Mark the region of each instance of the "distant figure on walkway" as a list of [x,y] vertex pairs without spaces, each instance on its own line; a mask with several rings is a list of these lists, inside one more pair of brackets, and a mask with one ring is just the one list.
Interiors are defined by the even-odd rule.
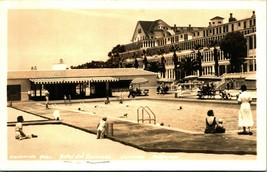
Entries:
[[18,116],[17,118],[17,122],[15,126],[15,139],[21,140],[24,139],[28,139],[33,138],[38,136],[33,134],[31,135],[26,135],[23,131],[22,122],[24,121],[23,116]]
[[108,96],[105,101],[105,104],[110,104],[110,101]]
[[205,121],[206,125],[205,132],[207,134],[212,133],[216,133],[216,124],[217,126],[216,117],[215,118],[214,114],[213,110],[209,110],[207,113],[206,122]]
[[129,99],[131,95],[133,98],[135,97],[134,93],[134,89],[132,83],[130,83],[129,88],[129,93],[128,97]]
[[31,93],[30,89],[27,93],[28,95],[28,99],[31,100]]
[[45,90],[45,94],[46,102],[46,109],[49,109],[48,104],[49,106],[49,98],[50,92],[49,94],[48,90]]
[[219,119],[217,123],[216,129],[216,133],[225,133],[225,129],[223,125],[223,120],[221,119]]
[[177,97],[180,98],[182,94],[182,89],[181,84],[178,84],[177,90],[178,94]]
[[67,97],[65,93],[64,95],[64,102],[66,106],[67,104]]
[[101,139],[104,138],[105,134],[106,127],[106,123],[107,117],[103,117],[101,121],[99,123],[97,127],[97,139]]
[[[243,132],[239,132],[238,134],[247,134],[252,135],[251,128],[253,125],[253,120],[251,108],[250,104],[251,104],[252,99],[250,95],[247,91],[247,89],[246,85],[242,85],[241,88],[241,93],[238,98],[238,103],[241,104],[239,112],[239,127],[243,127]],[[247,133],[246,128],[248,128],[248,132]]]

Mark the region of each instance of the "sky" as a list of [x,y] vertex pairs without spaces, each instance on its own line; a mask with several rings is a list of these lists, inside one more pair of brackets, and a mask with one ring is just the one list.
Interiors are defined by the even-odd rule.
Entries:
[[242,4],[237,8],[219,8],[219,4],[214,4],[220,9],[202,8],[197,7],[184,9],[184,4],[174,3],[175,4],[166,6],[162,3],[155,7],[151,6],[149,7],[135,4],[135,8],[130,8],[131,4],[119,6],[105,6],[102,4],[94,6],[87,5],[73,6],[60,6],[43,8],[44,4],[35,7],[30,4],[30,8],[26,8],[25,5],[7,9],[7,70],[30,70],[32,66],[37,66],[38,70],[45,69],[52,69],[52,65],[56,63],[61,59],[66,63],[68,67],[75,66],[88,62],[101,60],[105,62],[108,58],[107,54],[118,44],[129,44],[138,20],[149,21],[153,21],[161,19],[171,26],[175,24],[178,26],[187,26],[191,23],[191,26],[208,26],[209,20],[215,16],[219,16],[225,18],[223,22],[227,22],[231,12],[236,19],[241,19],[250,17],[255,9],[253,6],[242,6]]

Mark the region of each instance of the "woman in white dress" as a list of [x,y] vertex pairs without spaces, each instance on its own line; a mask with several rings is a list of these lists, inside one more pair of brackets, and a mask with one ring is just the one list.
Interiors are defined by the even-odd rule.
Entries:
[[[242,85],[241,87],[241,91],[242,91],[238,98],[238,103],[241,104],[239,112],[239,127],[243,127],[243,132],[239,132],[238,134],[247,134],[252,135],[251,128],[253,125],[253,120],[251,108],[250,104],[251,104],[252,99],[249,93],[246,91],[247,89],[246,85]],[[245,130],[248,129],[248,132]]]

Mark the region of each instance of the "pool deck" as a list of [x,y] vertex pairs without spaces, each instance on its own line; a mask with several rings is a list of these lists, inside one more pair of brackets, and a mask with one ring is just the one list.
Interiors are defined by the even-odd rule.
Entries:
[[[214,134],[194,133],[178,131],[165,126],[158,126],[150,124],[142,124],[131,122],[116,118],[109,118],[107,123],[113,123],[113,134],[108,128],[107,138],[117,142],[137,148],[149,152],[176,152],[199,153],[226,154],[248,154],[257,155],[257,130],[253,131],[253,135],[238,135],[236,131],[230,131],[223,134]],[[51,101],[50,109],[46,110],[44,102],[35,102],[31,101],[19,102],[13,102],[12,107],[19,110],[38,116],[45,118],[45,121],[25,122],[25,125],[38,125],[50,123],[53,124],[57,124],[61,123],[90,133],[96,134],[96,126],[101,118],[99,115],[89,115],[77,110],[69,111],[71,110],[60,109],[60,114],[65,117],[60,121],[53,120],[53,115],[54,110],[59,109],[56,105],[64,102],[62,101]],[[230,100],[210,99],[200,100],[189,95],[182,98],[174,98],[174,94],[162,95],[156,95],[152,93],[148,96],[144,96],[136,97],[136,99],[144,99],[182,101],[211,101],[217,103],[236,103],[236,100]],[[86,101],[93,102],[104,102],[105,99],[98,98],[100,99],[86,99]],[[117,98],[113,97],[110,101],[117,101]],[[8,125],[14,125],[14,122],[8,122]],[[80,102],[82,100],[74,100],[71,102]],[[256,105],[256,101],[252,104]]]

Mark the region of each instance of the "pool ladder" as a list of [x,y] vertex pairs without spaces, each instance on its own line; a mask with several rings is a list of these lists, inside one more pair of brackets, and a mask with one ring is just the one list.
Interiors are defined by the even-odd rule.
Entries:
[[[152,110],[147,106],[140,106],[137,110],[137,121],[139,124],[139,121],[142,121],[143,124],[145,120],[146,121],[148,120],[151,125],[151,121],[154,121],[154,124],[156,124],[156,116]],[[145,113],[147,114],[149,118],[147,119],[145,119]],[[141,111],[141,119],[140,116],[140,109]],[[154,118],[151,118],[152,117]]]

